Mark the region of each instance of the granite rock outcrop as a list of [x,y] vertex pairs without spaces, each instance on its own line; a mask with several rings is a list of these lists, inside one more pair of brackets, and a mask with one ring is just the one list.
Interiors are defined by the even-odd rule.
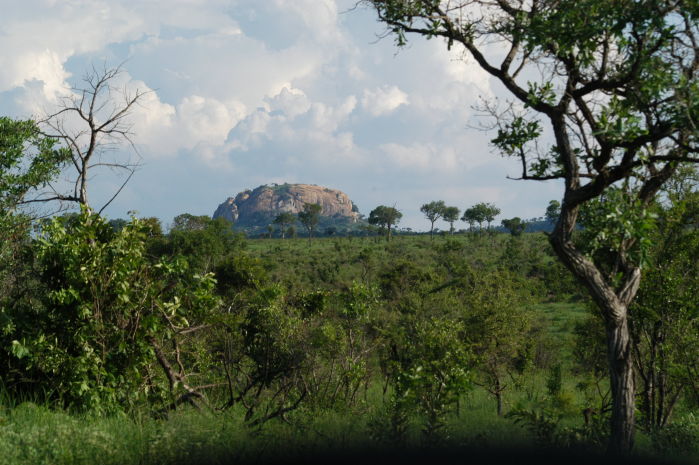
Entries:
[[360,217],[358,210],[349,197],[344,193],[338,190],[315,185],[303,184],[273,184],[260,186],[252,190],[246,190],[220,204],[214,213],[213,218],[222,217],[241,227],[254,226],[259,226],[263,223],[267,223],[280,213],[285,212],[296,214],[301,211],[306,203],[318,204],[322,207],[321,216],[328,217],[353,223],[357,222]]

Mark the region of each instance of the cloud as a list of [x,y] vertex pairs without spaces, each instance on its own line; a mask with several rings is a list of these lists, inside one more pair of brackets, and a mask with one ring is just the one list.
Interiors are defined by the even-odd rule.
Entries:
[[402,105],[407,105],[409,102],[407,94],[395,86],[384,86],[371,90],[365,90],[362,99],[362,107],[374,117],[388,114],[397,108]]
[[432,144],[416,144],[411,146],[407,146],[396,143],[383,144],[379,147],[386,155],[392,165],[399,169],[411,169],[419,171],[423,173],[426,171],[437,172],[448,172],[457,168],[457,156],[454,150],[450,147],[442,148]]
[[272,97],[267,97],[265,100],[272,112],[281,112],[286,116],[290,118],[294,118],[307,112],[310,108],[311,104],[307,96],[302,90],[286,87],[284,87],[278,94]]

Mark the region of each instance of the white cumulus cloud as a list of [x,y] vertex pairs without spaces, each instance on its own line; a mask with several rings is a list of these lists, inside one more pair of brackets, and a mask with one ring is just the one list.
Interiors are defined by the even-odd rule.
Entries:
[[409,104],[408,95],[396,86],[392,86],[384,86],[371,90],[365,90],[362,99],[362,107],[373,116],[379,116],[389,114],[400,106]]

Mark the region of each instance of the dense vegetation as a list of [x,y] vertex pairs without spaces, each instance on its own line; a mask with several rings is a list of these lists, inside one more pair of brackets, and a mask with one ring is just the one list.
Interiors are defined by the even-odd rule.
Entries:
[[[42,222],[39,232],[13,235],[11,258],[3,262],[3,284],[1,348],[4,401],[2,446],[14,463],[142,463],[169,463],[197,458],[215,461],[233,457],[253,460],[280,443],[292,454],[370,444],[379,447],[524,444],[565,447],[586,446],[602,450],[608,433],[609,397],[600,319],[585,294],[554,257],[544,233],[503,234],[490,230],[441,236],[397,235],[389,243],[381,236],[302,239],[244,239],[224,221],[180,214],[166,234],[155,219],[106,220],[86,210]],[[644,381],[637,408],[643,413],[640,452],[695,457],[699,446],[697,366],[698,317],[695,300],[699,246],[696,192],[688,191],[656,210],[658,242],[651,259],[662,272],[640,291],[636,324],[639,375]],[[673,307],[658,310],[657,301],[673,300]],[[581,230],[580,241],[590,241]]]

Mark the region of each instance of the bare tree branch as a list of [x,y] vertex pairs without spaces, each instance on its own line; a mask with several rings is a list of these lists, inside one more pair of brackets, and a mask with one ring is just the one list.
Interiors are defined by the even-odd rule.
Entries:
[[[40,123],[46,136],[63,141],[71,152],[72,168],[69,175],[72,180],[73,188],[72,195],[55,193],[51,196],[38,196],[33,202],[44,202],[58,200],[76,203],[90,209],[89,184],[95,168],[125,169],[129,173],[116,191],[98,210],[99,214],[109,206],[122,191],[130,180],[139,164],[121,160],[122,154],[118,151],[125,146],[140,159],[140,154],[132,139],[132,128],[128,121],[134,109],[150,91],[136,90],[130,93],[125,86],[121,86],[117,82],[123,71],[122,65],[111,68],[105,66],[99,69],[93,65],[83,79],[84,86],[73,90],[72,95],[65,97],[60,104],[62,108],[46,116]],[[102,159],[110,152],[115,152],[108,160]]]

